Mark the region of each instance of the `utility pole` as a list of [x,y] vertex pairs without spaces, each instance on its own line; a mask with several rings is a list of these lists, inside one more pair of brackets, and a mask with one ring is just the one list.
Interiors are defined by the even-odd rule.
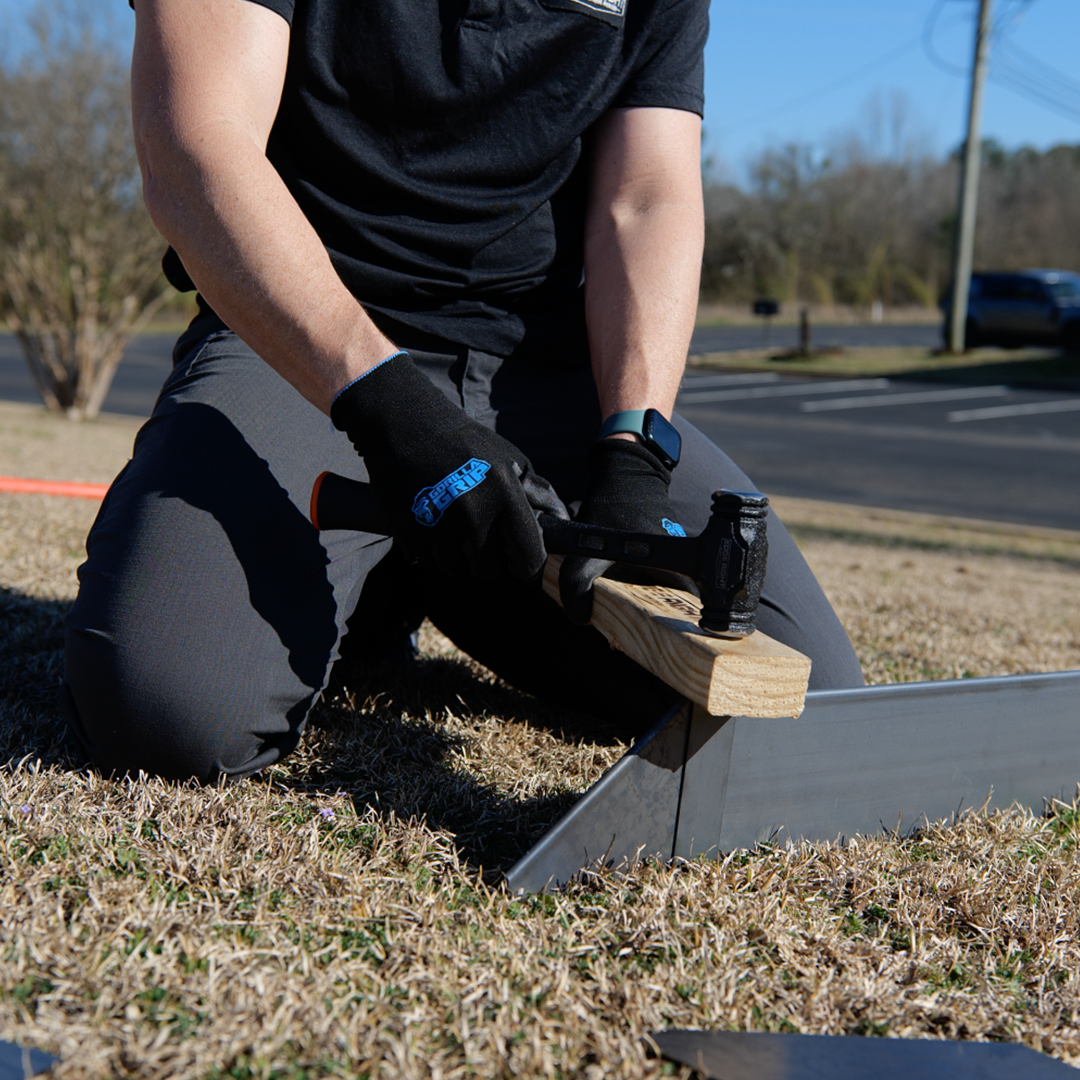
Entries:
[[992,0],[979,0],[979,13],[977,23],[966,141],[961,168],[957,234],[953,262],[951,315],[948,344],[949,351],[955,354],[963,351],[972,265],[981,154],[981,123],[984,87],[988,58]]

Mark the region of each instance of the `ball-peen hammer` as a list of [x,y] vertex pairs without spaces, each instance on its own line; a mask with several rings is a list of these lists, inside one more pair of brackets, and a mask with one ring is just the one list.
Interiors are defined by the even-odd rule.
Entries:
[[[676,573],[691,579],[699,589],[702,607],[699,625],[704,632],[725,637],[744,637],[754,632],[757,609],[766,569],[767,553],[766,523],[769,500],[760,493],[720,489],[713,494],[711,517],[701,534],[693,537],[645,534],[600,527],[540,514],[538,519],[547,553],[586,557]],[[311,520],[317,529],[348,529],[390,536],[393,532],[389,519],[372,486],[325,471],[315,480],[311,500]]]

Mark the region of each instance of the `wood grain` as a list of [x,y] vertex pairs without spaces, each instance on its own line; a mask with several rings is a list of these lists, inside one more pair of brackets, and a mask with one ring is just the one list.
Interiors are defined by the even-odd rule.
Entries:
[[[758,631],[744,639],[721,639],[702,632],[697,625],[701,605],[692,594],[659,585],[639,585],[601,578],[595,582],[592,623],[615,647],[713,715],[760,717],[798,717],[804,707],[810,669],[809,658]],[[550,555],[544,572],[544,590],[558,602],[558,570],[563,557]]]

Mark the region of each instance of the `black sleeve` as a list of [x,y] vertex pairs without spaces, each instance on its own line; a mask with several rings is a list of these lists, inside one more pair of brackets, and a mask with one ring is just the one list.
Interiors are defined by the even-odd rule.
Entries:
[[[295,0],[249,0],[249,2],[257,3],[273,11],[281,16],[291,26]],[[129,0],[129,6],[134,9],[134,0]]]
[[640,60],[631,76],[613,103],[615,107],[644,106],[677,108],[703,115],[704,101],[704,65],[703,52],[709,29],[709,0],[660,0],[652,11]]
[[249,2],[257,3],[273,11],[281,16],[291,26],[294,10],[295,0],[249,0]]

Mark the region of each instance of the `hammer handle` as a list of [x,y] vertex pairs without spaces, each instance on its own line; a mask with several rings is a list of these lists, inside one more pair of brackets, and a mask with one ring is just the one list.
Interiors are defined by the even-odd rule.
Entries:
[[545,547],[549,554],[573,555],[670,571],[698,581],[700,574],[700,538],[636,533],[541,515],[539,520],[543,532]]
[[[699,546],[697,538],[642,534],[584,524],[541,514],[538,519],[543,533],[545,548],[549,554],[574,555],[672,571],[696,579],[699,573]],[[393,528],[385,509],[372,485],[324,471],[316,480],[311,498],[311,521],[319,529],[347,529],[392,536]]]
[[393,533],[392,525],[383,505],[372,485],[343,477],[327,471],[317,477],[312,490],[310,508],[310,519],[317,530],[345,529],[389,536]]

